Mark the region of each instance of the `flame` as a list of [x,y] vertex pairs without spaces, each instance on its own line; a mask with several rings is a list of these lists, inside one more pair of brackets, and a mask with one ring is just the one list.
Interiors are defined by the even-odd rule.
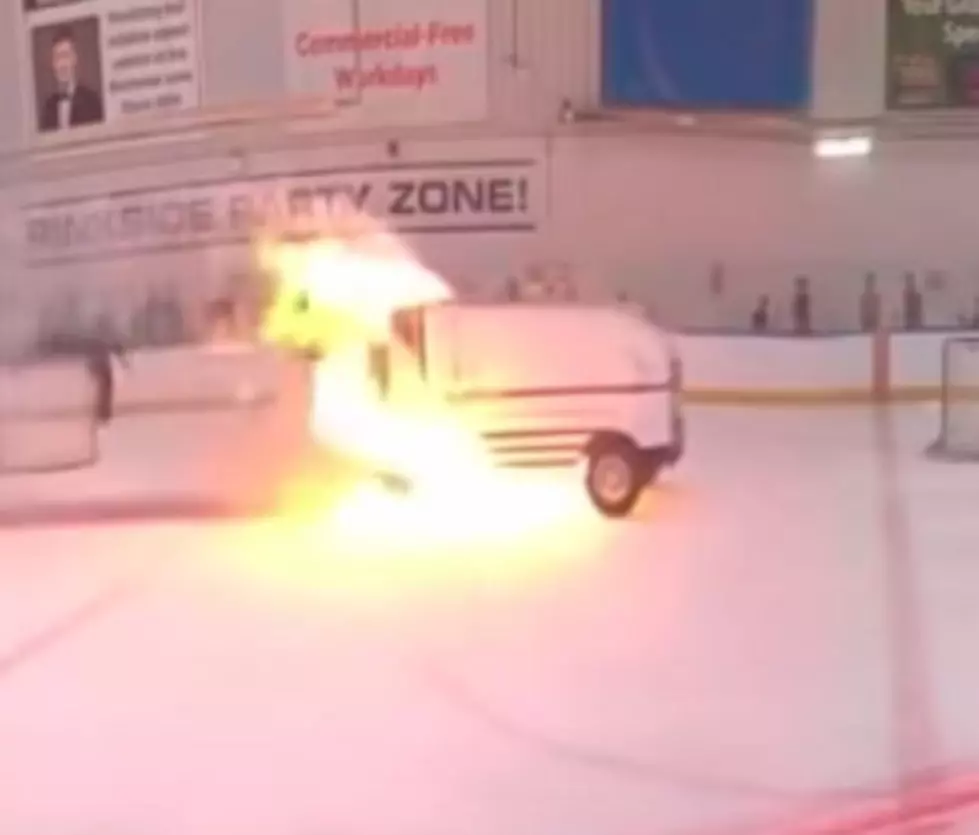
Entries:
[[396,473],[417,480],[438,472],[483,466],[479,443],[454,420],[449,410],[427,390],[422,379],[402,379],[397,405],[383,402],[369,371],[368,349],[373,342],[384,342],[407,369],[412,363],[390,333],[391,316],[398,310],[447,300],[453,296],[450,286],[420,262],[408,246],[371,218],[348,210],[321,216],[317,234],[281,234],[258,242],[258,262],[276,277],[279,286],[263,330],[269,340],[316,348],[320,356],[314,372],[309,428],[314,440],[378,471]]
[[484,473],[492,466],[478,436],[464,425],[438,397],[427,391],[420,379],[399,397],[397,405],[383,402],[375,383],[365,372],[367,364],[365,345],[355,343],[338,347],[316,364],[313,376],[313,387],[309,429],[315,440],[326,446],[340,449],[379,473],[400,475],[410,479],[416,489],[440,482]]
[[300,236],[281,234],[258,241],[258,259],[261,267],[277,278],[277,290],[264,324],[264,336],[271,341],[296,343],[321,347],[344,346],[369,337],[386,338],[390,315],[399,308],[448,300],[453,296],[451,287],[436,274],[424,266],[408,246],[368,217],[354,213],[339,212],[327,217],[316,234]]
[[[411,542],[428,556],[442,547],[464,548],[468,557],[478,552],[512,550],[515,537],[525,545],[530,534],[540,545],[542,528],[570,530],[567,521],[570,508],[580,503],[563,490],[544,487],[518,489],[491,465],[480,438],[413,369],[410,351],[390,334],[390,318],[396,310],[451,299],[451,287],[419,261],[407,246],[368,218],[343,216],[339,225],[327,224],[306,241],[282,237],[260,242],[259,259],[278,279],[278,292],[265,323],[266,338],[317,349],[308,419],[309,435],[338,462],[328,468],[330,472],[360,471],[362,475],[393,474],[406,477],[412,486],[407,494],[392,493],[370,477],[345,482],[340,495],[314,478],[286,486],[282,503],[317,542],[357,539],[359,554],[387,554],[393,544],[402,550]],[[383,398],[370,372],[369,352],[372,344],[383,340],[402,372],[394,401]]]

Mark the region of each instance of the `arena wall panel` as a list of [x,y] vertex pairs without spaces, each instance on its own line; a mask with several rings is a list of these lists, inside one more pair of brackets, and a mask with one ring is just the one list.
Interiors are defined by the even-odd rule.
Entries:
[[201,12],[204,43],[202,72],[207,105],[216,108],[231,108],[249,102],[275,101],[285,93],[284,65],[282,58],[283,30],[280,4],[276,2],[242,2],[238,0],[204,0]]
[[[426,110],[438,131],[452,131],[461,120],[490,131],[518,126],[528,130],[554,125],[563,100],[586,112],[600,103],[601,0],[468,0],[454,5],[460,9],[485,4],[486,31],[477,48],[485,59],[485,90],[473,90],[473,98],[487,96],[485,114],[457,117]],[[279,112],[305,95],[290,89],[287,55],[295,40],[289,25],[288,6],[309,0],[289,0],[288,4],[226,0],[187,0],[197,22],[191,43],[195,70],[193,106],[175,122],[194,122],[194,114],[251,117],[255,111],[272,110],[280,127],[293,119]],[[816,0],[813,54],[812,114],[820,119],[845,120],[877,117],[884,111],[887,64],[887,0]],[[55,19],[77,19],[82,11],[51,12],[24,18],[21,0],[4,5],[0,16],[0,89],[5,101],[18,105],[7,109],[0,132],[0,151],[25,147],[96,142],[149,131],[159,123],[141,118],[116,120],[112,125],[80,129],[71,136],[37,137],[33,124],[36,98],[47,88],[36,85],[38,73],[46,74],[46,58],[34,61],[32,32]],[[347,107],[330,118],[331,131],[375,131],[424,126],[425,119],[405,120],[391,107]],[[392,5],[394,0],[331,0],[330,7],[370,9],[370,3]],[[86,0],[86,8],[135,8],[133,0]],[[213,124],[206,120],[201,129],[210,133]]]
[[[256,200],[368,191],[365,207],[407,235],[422,257],[476,296],[500,295],[505,279],[542,270],[570,273],[579,295],[606,298],[623,292],[669,322],[697,328],[745,328],[759,293],[774,295],[773,328],[788,327],[786,300],[795,275],[810,275],[816,295],[814,325],[817,330],[855,329],[858,291],[867,271],[879,276],[889,326],[897,326],[902,275],[916,271],[926,292],[930,325],[947,327],[972,314],[976,263],[971,198],[979,187],[979,152],[960,144],[935,142],[884,146],[870,159],[829,161],[814,158],[805,146],[674,137],[589,135],[569,126],[566,133],[545,139],[510,137],[441,141],[400,139],[395,150],[385,141],[263,152],[243,157],[228,154],[62,179],[38,180],[0,194],[4,214],[5,293],[19,299],[74,291],[94,305],[125,308],[156,283],[178,288],[180,295],[199,304],[255,269],[246,234],[220,226]],[[163,212],[162,228],[135,243],[124,236],[107,249],[75,239],[66,247],[49,226],[71,222],[77,231],[93,213],[121,211]],[[494,181],[498,200],[475,207],[464,201]],[[194,231],[193,224],[207,223],[216,205],[216,225]]]
[[816,7],[812,75],[812,115],[819,119],[845,120],[875,117],[883,112],[885,99],[886,49],[886,0],[818,0]]
[[600,3],[595,0],[498,0],[494,2],[492,71],[493,121],[501,125],[554,125],[562,103],[566,99],[575,107],[585,110],[597,106],[599,97]]
[[[138,80],[124,62],[141,58],[153,65],[154,53],[131,55],[114,45],[120,36],[153,35],[166,21],[163,3],[136,5],[133,0],[86,0],[86,5],[53,3],[27,11],[33,0],[16,0],[1,11],[8,25],[0,28],[0,89],[12,106],[0,132],[0,148],[54,148],[158,133],[158,139],[201,118],[201,130],[211,132],[215,116],[258,115],[271,110],[280,128],[300,112],[329,109],[333,100],[355,105],[335,109],[328,120],[331,131],[357,131],[468,124],[541,126],[553,123],[565,98],[579,106],[594,104],[596,87],[597,5],[593,0],[427,0],[413,5],[409,16],[398,0],[337,0],[316,4],[301,0],[279,3],[183,0],[188,33],[176,46],[187,53],[182,66],[190,74],[179,101],[145,94],[137,103],[134,92],[123,102],[122,85]],[[63,22],[71,26],[76,39],[83,83],[101,95],[105,117],[70,129],[44,129],[38,121],[55,88],[51,67],[51,40]],[[396,47],[364,41],[354,51],[337,47],[346,32],[380,32],[427,27],[444,24],[442,46]],[[161,9],[161,21],[137,30],[112,22],[139,11]],[[369,81],[362,94],[335,85],[351,68]],[[401,66],[418,69],[419,88],[393,77]],[[319,38],[317,50],[299,48],[302,32]],[[172,76],[160,71],[158,89],[164,89]],[[296,74],[303,55],[311,73]],[[326,48],[348,57],[324,59]],[[470,25],[469,42],[461,34]]]
[[8,2],[0,5],[0,95],[5,104],[3,119],[0,119],[0,153],[11,153],[22,146],[23,141],[22,102],[26,87],[21,59],[20,44],[16,36],[20,30],[20,15],[17,3]]

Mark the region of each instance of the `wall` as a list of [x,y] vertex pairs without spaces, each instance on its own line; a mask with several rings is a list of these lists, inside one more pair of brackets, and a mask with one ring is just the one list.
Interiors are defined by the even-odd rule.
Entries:
[[[857,335],[804,339],[760,337],[684,336],[677,341],[684,361],[685,387],[691,401],[737,405],[799,405],[867,403],[872,401],[921,402],[939,399],[946,382],[969,400],[974,399],[977,381],[968,376],[972,370],[966,363],[959,377],[943,382],[942,353],[948,334]],[[964,333],[967,338],[976,339],[976,333]]]
[[491,71],[493,117],[497,124],[551,126],[556,119],[562,100],[567,99],[577,106],[588,107],[597,103],[599,84],[598,39],[600,15],[596,0],[491,0],[494,13]]
[[[489,120],[496,124],[543,125],[553,123],[563,98],[584,105],[597,101],[597,68],[598,7],[595,0],[487,0],[488,28]],[[285,30],[283,4],[256,0],[195,0],[199,9],[199,43],[203,107],[207,110],[226,110],[280,101],[288,94],[285,60],[289,39]],[[8,107],[0,131],[0,152],[21,147],[30,134],[31,74],[26,63],[27,40],[19,8],[21,0],[10,0],[0,11],[0,86],[2,100],[24,106]],[[146,124],[119,122],[112,126],[86,129],[75,135],[88,141],[126,133],[127,129],[145,130]],[[332,119],[336,127],[349,130],[363,127],[356,107],[344,110]]]
[[0,3],[0,98],[6,103],[4,118],[0,120],[0,153],[19,146],[23,137],[22,110],[19,106],[21,99],[21,92],[24,87],[20,59],[20,45],[17,39],[20,29],[19,3]]
[[562,248],[580,258],[588,251],[602,258],[616,252],[628,257],[686,258],[700,250],[742,261],[861,261],[969,260],[975,256],[971,196],[979,182],[979,153],[953,144],[923,144],[885,147],[871,159],[831,161],[814,159],[807,146],[637,135],[556,143],[553,167],[555,222]]
[[[16,322],[0,322],[0,340],[13,347],[21,343],[28,319],[36,329],[51,327],[51,318],[77,318],[89,322],[103,314],[115,320],[132,321],[150,294],[174,296],[183,311],[192,311],[190,329],[198,329],[205,306],[219,297],[257,296],[261,277],[254,246],[265,230],[281,229],[299,196],[348,188],[359,199],[367,187],[366,209],[404,232],[423,258],[462,286],[489,285],[533,258],[537,230],[547,222],[549,196],[544,141],[514,138],[494,141],[410,142],[393,157],[382,143],[255,154],[247,157],[211,156],[179,164],[148,166],[62,180],[34,181],[6,192],[12,239],[26,242],[13,250],[7,284],[8,310],[17,311]],[[449,213],[433,202],[443,186],[455,189],[461,186],[488,199],[492,187],[495,201]]]
[[283,30],[279,2],[242,2],[238,0],[197,0],[201,5],[202,58],[205,100],[208,105],[216,107],[236,106],[244,102],[271,100],[281,96],[285,90],[284,65],[282,56]]
[[777,326],[786,324],[785,303],[793,276],[805,272],[816,284],[816,329],[855,328],[860,279],[866,271],[875,270],[894,318],[902,273],[914,269],[928,294],[929,325],[956,325],[979,290],[979,253],[975,251],[972,197],[979,189],[979,152],[961,144],[931,142],[885,145],[869,160],[818,161],[801,145],[631,134],[610,137],[570,132],[545,139],[508,138],[456,141],[403,141],[396,158],[389,158],[382,143],[261,153],[246,157],[214,156],[167,166],[149,166],[65,180],[39,181],[5,192],[5,238],[11,259],[6,291],[50,297],[70,286],[87,288],[83,295],[112,297],[124,308],[151,283],[175,284],[183,296],[209,298],[255,266],[245,239],[206,238],[207,247],[179,235],[139,247],[140,253],[95,258],[87,248],[31,259],[15,248],[30,206],[55,207],[77,198],[85,209],[149,191],[162,200],[187,194],[188,185],[219,182],[248,190],[305,182],[305,172],[325,172],[318,183],[361,177],[411,176],[476,177],[489,165],[528,159],[533,179],[528,206],[510,219],[486,221],[475,215],[446,219],[390,218],[396,227],[412,227],[411,242],[425,259],[476,293],[498,294],[506,275],[525,273],[536,265],[572,270],[582,294],[607,297],[623,290],[667,321],[687,327],[743,327],[760,292],[775,295]]
[[[926,276],[932,323],[950,326],[969,308],[979,280],[971,204],[979,182],[978,153],[965,143],[884,143],[870,160],[816,161],[804,144],[654,134],[631,126],[614,135],[607,125],[555,125],[556,108],[564,97],[583,108],[598,101],[599,0],[490,0],[490,124],[407,130],[337,131],[348,124],[279,122],[262,129],[203,127],[179,138],[157,137],[0,161],[0,265],[3,269],[0,340],[18,345],[33,328],[21,313],[74,286],[97,307],[131,308],[152,285],[173,286],[196,305],[254,270],[249,250],[240,240],[175,246],[113,260],[88,257],[27,267],[21,247],[25,207],[46,201],[112,195],[146,188],[178,192],[189,183],[222,178],[244,182],[276,173],[286,177],[310,170],[424,165],[449,160],[460,166],[515,154],[540,160],[533,229],[414,234],[411,240],[425,259],[480,294],[496,294],[506,275],[571,270],[585,295],[607,296],[622,291],[667,321],[689,328],[743,327],[759,293],[776,296],[776,326],[785,325],[785,302],[793,276],[805,272],[817,284],[817,328],[854,328],[859,277],[871,269],[879,275],[892,315],[897,306],[900,276],[908,268]],[[200,0],[204,91],[207,104],[220,108],[278,97],[284,89],[281,16],[277,3]],[[817,0],[814,114],[835,120],[879,114],[883,100],[884,0]],[[20,98],[18,13],[7,3],[0,36],[0,89],[11,102]],[[0,139],[22,135],[15,112],[0,126]],[[400,139],[399,155],[388,157],[386,142]]]
[[[489,40],[490,118],[493,126],[541,126],[553,124],[560,104],[565,98],[584,110],[599,104],[600,0],[489,0]],[[279,3],[226,0],[199,0],[203,105],[207,108],[234,108],[281,99],[286,91],[283,14]],[[885,0],[816,0],[812,106],[815,117],[830,119],[860,119],[881,114],[884,100]],[[0,30],[0,94],[6,102],[21,102],[31,82],[19,59],[25,45],[17,2],[3,6]],[[25,137],[24,108],[9,108],[0,130],[0,151],[18,147]],[[356,114],[346,114],[337,120],[337,127],[357,128]]]
[[[882,283],[893,282],[905,269],[933,273],[931,285],[948,284],[949,310],[933,309],[932,324],[955,324],[962,305],[968,311],[979,280],[979,256],[974,247],[972,196],[979,185],[979,156],[973,149],[952,143],[921,143],[885,146],[870,159],[828,161],[815,159],[804,145],[635,136],[555,142],[551,164],[552,212],[548,238],[540,243],[550,257],[571,260],[582,273],[613,280],[638,298],[651,300],[669,320],[691,325],[731,327],[732,310],[739,321],[747,322],[749,306],[762,291],[786,297],[792,276],[805,272],[827,287],[817,305],[817,328],[854,327],[860,279],[867,270],[876,270]],[[728,294],[716,320],[712,317],[708,278],[714,262],[724,264]],[[693,309],[703,310],[700,318],[692,318]]]
[[816,13],[813,64],[813,96],[811,108],[813,117],[830,120],[845,120],[876,117],[883,111],[885,98],[886,29],[886,0],[819,0]]

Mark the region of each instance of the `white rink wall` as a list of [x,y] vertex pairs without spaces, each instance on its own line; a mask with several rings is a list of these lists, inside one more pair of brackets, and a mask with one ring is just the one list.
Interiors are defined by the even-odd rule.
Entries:
[[884,399],[902,402],[934,400],[941,396],[943,345],[950,338],[979,336],[975,331],[955,333],[909,333],[793,338],[746,336],[681,336],[679,342],[685,365],[686,387],[692,399],[735,404],[772,404],[861,403]]
[[683,359],[686,388],[689,394],[719,398],[757,398],[767,396],[790,399],[795,396],[835,398],[844,393],[871,393],[874,370],[874,356],[869,338],[862,336],[799,339],[770,337],[686,336],[679,339],[680,352]]
[[853,335],[803,338],[744,336],[680,336],[679,343],[685,366],[686,388],[692,399],[735,404],[774,404],[859,403],[882,399],[917,401],[937,399],[941,393],[943,344],[951,337],[975,337],[975,332],[956,333],[913,333],[882,335]]
[[[941,390],[941,351],[949,333],[874,335],[798,338],[682,335],[676,340],[684,363],[685,390],[692,401],[737,405],[848,404],[868,403],[881,398],[899,401],[937,400]],[[278,396],[281,382],[294,366],[289,359],[268,350],[246,345],[231,345],[224,348],[183,348],[140,351],[130,355],[129,366],[118,375],[117,404],[121,412],[145,412],[223,407],[234,408],[265,404]],[[979,337],[979,331],[953,335]]]

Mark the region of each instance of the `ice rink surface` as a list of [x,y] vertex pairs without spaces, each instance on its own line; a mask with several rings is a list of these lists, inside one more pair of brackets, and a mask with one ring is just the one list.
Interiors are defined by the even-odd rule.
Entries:
[[[407,534],[380,514],[368,549],[313,519],[89,521],[67,513],[21,525],[28,509],[127,500],[210,493],[245,478],[250,460],[235,446],[248,432],[222,416],[123,419],[105,435],[103,462],[94,470],[0,482],[0,833],[12,835],[626,835],[762,832],[767,825],[852,808],[891,787],[906,755],[898,749],[904,725],[923,728],[920,767],[968,768],[979,761],[979,504],[979,466],[937,463],[922,455],[938,428],[935,408],[909,407],[894,412],[888,429],[865,410],[741,410],[691,409],[689,456],[627,523],[599,520],[575,494],[540,524],[494,540],[497,506],[481,507],[488,544],[467,549],[437,543],[423,555],[407,547]],[[894,558],[905,560],[902,581],[914,636],[894,631]],[[919,689],[909,704],[894,699],[909,668]]]

